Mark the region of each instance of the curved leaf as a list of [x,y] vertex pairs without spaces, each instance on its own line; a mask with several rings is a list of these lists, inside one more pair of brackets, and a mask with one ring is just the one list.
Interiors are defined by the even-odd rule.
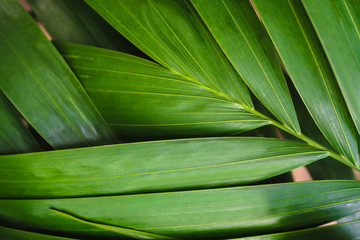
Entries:
[[124,144],[109,146],[38,153],[4,156],[0,156],[0,182],[3,186],[0,190],[0,198],[45,198],[137,193],[186,189],[207,188],[221,186],[231,186],[259,181],[277,175],[327,156],[326,152],[318,151],[314,148],[300,142],[267,138],[203,138],[199,139],[171,140]]
[[112,143],[113,139],[111,133],[84,90],[70,69],[55,48],[46,38],[36,24],[16,0],[7,0],[0,3],[0,55],[3,56],[0,61],[0,87],[13,104],[32,126],[55,148],[61,148],[81,146]]
[[195,7],[235,68],[250,88],[259,99],[268,109],[273,114],[290,128],[300,133],[300,128],[296,114],[286,82],[276,58],[271,41],[270,40],[258,19],[249,1],[236,1],[226,0],[218,1],[192,0]]
[[288,72],[298,91],[310,113],[324,135],[337,151],[343,154],[357,166],[359,163],[356,139],[356,131],[340,90],[336,84],[336,80],[334,76],[325,54],[322,50],[321,45],[300,1],[294,0],[277,0],[276,3],[269,1],[254,0],[253,2],[281,57]]
[[187,1],[171,1],[163,0],[159,1],[133,0],[124,0],[120,1],[114,0],[101,1],[97,0],[85,0],[89,5],[109,22],[116,29],[140,49],[162,65],[174,72],[179,74],[192,81],[205,86],[218,95],[243,104],[251,108],[252,104],[246,85],[237,73],[221,50],[214,39],[193,8],[189,5]]
[[346,102],[359,133],[360,133],[360,46],[360,5],[358,1],[354,0],[349,0],[311,1],[303,0],[304,5],[312,21],[320,39],[324,47],[341,89]]
[[30,152],[39,151],[40,149],[39,145],[29,131],[24,125],[16,114],[16,113],[9,103],[6,98],[0,90],[0,144],[0,154],[8,154],[26,152]]
[[146,60],[125,54],[97,48],[72,44],[60,44],[59,49],[80,80],[108,124],[117,136],[129,139],[142,139],[207,136],[227,135],[242,132],[268,124],[268,121],[253,114],[238,104],[214,93],[201,85],[176,74],[157,64]]
[[34,229],[55,231],[59,233],[76,234],[85,238],[91,236],[101,238],[106,234],[111,234],[88,224],[71,220],[53,213],[49,209],[57,209],[82,219],[102,224],[117,226],[178,238],[182,238],[237,237],[255,235],[313,227],[351,214],[360,210],[360,183],[356,181],[315,181],[313,182],[306,182],[217,189],[177,192],[100,197],[56,199],[20,200],[0,200],[0,219],[8,221],[9,225],[20,224],[25,227],[30,226]]

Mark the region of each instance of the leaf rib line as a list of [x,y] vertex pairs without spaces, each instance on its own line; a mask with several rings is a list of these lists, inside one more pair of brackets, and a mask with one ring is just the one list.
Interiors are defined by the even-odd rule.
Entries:
[[55,180],[51,180],[23,181],[4,181],[0,180],[1,183],[48,183],[65,182],[88,181],[96,180],[111,179],[129,177],[148,175],[154,174],[165,173],[178,172],[182,171],[195,170],[205,168],[219,167],[233,165],[240,165],[249,163],[255,161],[266,160],[276,158],[283,158],[293,156],[310,155],[316,153],[318,153],[321,157],[321,153],[325,158],[329,153],[322,151],[310,151],[308,152],[304,152],[287,154],[270,156],[266,157],[262,157],[238,161],[215,164],[204,165],[191,167],[174,169],[163,170],[148,172],[141,173],[127,174],[115,176],[102,177],[90,178],[68,179]]

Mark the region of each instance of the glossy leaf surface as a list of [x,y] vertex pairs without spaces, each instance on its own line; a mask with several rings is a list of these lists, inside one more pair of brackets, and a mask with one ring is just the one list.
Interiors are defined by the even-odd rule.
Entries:
[[108,124],[116,135],[128,139],[142,139],[209,136],[228,135],[245,131],[265,125],[270,122],[253,114],[242,106],[222,96],[216,94],[200,84],[187,79],[153,62],[125,54],[97,48],[73,44],[60,44],[59,49],[80,80]]
[[358,181],[327,181],[317,182],[308,182],[280,184],[192,191],[100,197],[57,199],[11,200],[0,200],[0,220],[6,219],[9,224],[21,224],[25,227],[30,226],[35,229],[48,230],[71,234],[80,234],[85,237],[90,235],[101,238],[104,234],[113,234],[84,223],[65,218],[54,213],[50,209],[57,209],[84,220],[108,225],[117,226],[178,238],[220,237],[237,237],[264,234],[276,231],[287,231],[307,227],[314,227],[350,214],[360,210],[360,185]]
[[133,54],[138,55],[140,51],[114,29],[90,7],[82,0],[28,0],[29,3],[37,16],[45,26],[47,31],[49,32],[53,40],[86,44],[116,50]]
[[360,46],[360,3],[356,0],[347,0],[313,1],[303,0],[304,5],[319,36],[339,84],[346,102],[357,128],[360,134]]
[[253,2],[282,59],[287,70],[298,91],[310,113],[324,135],[335,148],[358,166],[359,161],[356,140],[356,131],[342,95],[325,54],[322,50],[321,45],[300,1],[294,0],[263,1],[255,0]]
[[226,57],[192,6],[186,1],[167,1],[124,0],[120,1],[114,0],[101,1],[95,0],[85,0],[89,5],[107,20],[110,24],[135,45],[144,52],[159,63],[169,69],[173,72],[179,74],[192,81],[204,86],[218,95],[243,104],[249,107],[253,107],[245,84]]
[[271,41],[252,8],[250,2],[246,1],[235,1],[231,0],[219,1],[191,0],[204,21],[235,68],[253,92],[268,109],[273,114],[283,123],[294,130],[300,133],[300,128],[296,114],[286,82],[276,58]]
[[60,148],[113,143],[111,133],[84,90],[61,56],[53,46],[42,33],[36,24],[16,0],[1,1],[0,8],[0,56],[7,56],[0,59],[0,86],[6,95],[25,118],[54,148]]
[[301,142],[267,138],[244,138],[211,138],[145,142],[99,147],[7,156],[0,156],[0,183],[4,186],[0,190],[0,198],[45,198],[119,194],[205,188],[243,184],[254,182],[277,175],[327,156],[327,152],[319,151]]
[[11,106],[9,102],[0,90],[0,150],[0,154],[9,154],[27,152],[39,151],[40,149],[39,145],[29,131],[24,125],[21,121],[19,117]]

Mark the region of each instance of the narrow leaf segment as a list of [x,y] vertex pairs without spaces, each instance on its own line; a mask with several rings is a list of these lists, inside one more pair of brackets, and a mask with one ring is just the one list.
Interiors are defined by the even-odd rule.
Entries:
[[240,1],[224,0],[218,1],[192,0],[197,10],[227,56],[235,68],[253,92],[266,107],[273,114],[282,122],[290,128],[300,133],[300,128],[288,88],[284,77],[275,55],[274,48],[266,32],[255,13],[249,1]]
[[308,17],[300,1],[294,0],[277,0],[276,4],[271,1],[254,0],[253,2],[283,61],[286,68],[293,82],[314,120],[324,135],[337,151],[341,153],[349,159],[358,167],[359,162],[356,135],[356,131],[341,92],[337,84],[329,63]]
[[179,140],[156,141],[89,148],[7,156],[0,156],[0,171],[1,179],[0,198],[44,198],[90,196],[164,191],[232,186],[254,182],[283,173],[300,166],[305,165],[327,156],[327,152],[317,150],[304,143],[294,141],[266,138],[241,138],[210,138]]

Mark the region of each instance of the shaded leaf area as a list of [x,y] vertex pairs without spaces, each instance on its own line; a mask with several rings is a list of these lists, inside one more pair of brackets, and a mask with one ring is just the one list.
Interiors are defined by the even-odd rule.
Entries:
[[76,240],[73,238],[67,238],[49,235],[37,233],[9,228],[0,226],[0,231],[1,239],[4,240],[52,240]]
[[286,82],[276,58],[272,44],[266,32],[255,13],[249,1],[214,1],[192,0],[197,10],[225,53],[251,90],[270,111],[274,115],[282,122],[290,128],[300,133],[300,128],[296,114]]
[[347,0],[337,1],[333,0],[327,1],[313,1],[303,0],[304,5],[309,15],[321,41],[339,84],[346,102],[358,131],[360,134],[360,47],[360,5],[358,1],[354,0]]
[[268,124],[270,122],[250,112],[241,105],[215,93],[202,85],[179,75],[155,63],[126,54],[98,48],[74,44],[61,44],[57,46],[82,83],[84,87],[114,133],[119,137],[127,139],[143,139],[229,135],[246,131]]
[[268,1],[264,1],[254,0],[253,2],[271,38],[274,43],[285,66],[293,82],[314,120],[323,134],[336,150],[344,155],[349,159],[357,166],[359,162],[356,138],[356,130],[349,114],[344,100],[328,61],[309,19],[300,1],[294,0],[279,0],[275,3]]
[[166,1],[124,0],[120,1],[114,0],[101,1],[95,0],[86,0],[86,2],[117,30],[145,53],[163,66],[180,75],[207,88],[216,94],[230,100],[238,102],[252,109],[252,103],[246,85],[228,60],[195,10],[187,1]]
[[239,138],[211,138],[159,141],[124,144],[109,146],[38,153],[7,156],[0,156],[0,182],[3,186],[0,190],[0,198],[46,198],[122,194],[190,189],[209,188],[222,186],[232,186],[254,182],[277,175],[327,156],[327,152],[320,151],[303,143],[294,141],[266,138]]
[[53,40],[71,42],[84,44],[106,48],[128,53],[135,55],[144,56],[136,47],[127,40],[113,28],[82,0],[54,0],[50,1],[46,0],[28,0],[28,1],[36,15],[44,25],[51,36]]
[[[307,169],[314,180],[333,179],[344,179],[355,180],[354,174],[351,168],[334,159],[330,157],[312,163],[306,166]],[[300,124],[304,134],[330,149],[333,149],[314,122],[296,90],[290,81],[289,78],[289,86],[291,94],[293,98]],[[282,131],[282,135],[288,139],[296,139],[294,136]]]
[[30,227],[35,230],[50,231],[60,234],[76,235],[84,237],[89,236],[99,237],[106,236],[116,236],[115,232],[107,232],[86,223],[72,220],[54,213],[51,209],[55,209],[84,220],[106,225],[117,226],[178,238],[216,238],[248,236],[313,227],[351,214],[360,210],[360,201],[359,197],[360,185],[358,181],[315,181],[307,182],[279,184],[191,191],[100,197],[58,199],[18,200],[0,200],[0,220],[6,220],[10,226],[20,224],[26,228]]
[[24,117],[54,148],[62,148],[114,143],[111,132],[71,70],[56,49],[42,33],[36,24],[16,0],[0,1],[0,55],[4,56],[0,61],[0,86],[5,94]]
[[0,89],[0,150],[0,154],[9,154],[40,151],[40,147],[35,139],[21,121],[20,117],[13,108]]
[[317,240],[321,239],[334,240],[360,240],[360,221],[354,221],[350,222],[339,224],[323,227],[319,227],[308,229],[296,231],[287,232],[264,235],[232,239],[235,240],[290,240],[288,239],[295,240],[304,240],[302,239],[311,240]]

